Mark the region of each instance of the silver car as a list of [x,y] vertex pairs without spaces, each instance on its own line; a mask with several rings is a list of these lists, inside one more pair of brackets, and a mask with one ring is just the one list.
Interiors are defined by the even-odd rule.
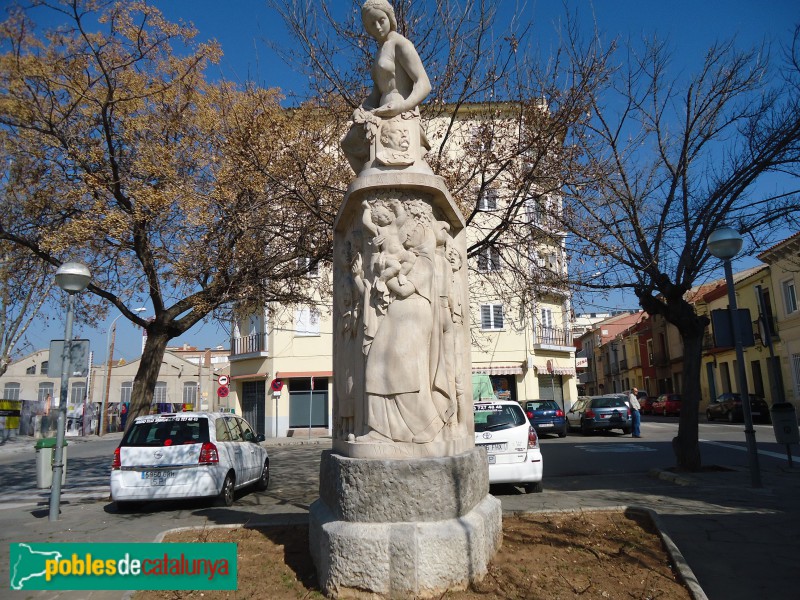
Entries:
[[146,501],[208,497],[215,497],[226,506],[231,506],[234,500],[234,491],[248,485],[255,484],[258,489],[265,490],[269,483],[269,459],[267,450],[258,443],[265,438],[256,434],[250,425],[240,417],[226,413],[185,412],[138,417],[123,438],[113,457],[111,476],[111,497],[119,508]]

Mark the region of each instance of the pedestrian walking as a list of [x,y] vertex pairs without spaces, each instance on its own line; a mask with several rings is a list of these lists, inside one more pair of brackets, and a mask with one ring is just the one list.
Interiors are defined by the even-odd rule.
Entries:
[[634,387],[631,391],[628,398],[632,415],[632,437],[637,438],[641,438],[640,427],[641,420],[640,413],[640,404],[638,400],[638,389]]

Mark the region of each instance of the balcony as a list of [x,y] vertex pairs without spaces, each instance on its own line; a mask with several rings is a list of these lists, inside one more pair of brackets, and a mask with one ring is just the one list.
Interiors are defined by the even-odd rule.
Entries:
[[572,331],[568,329],[545,327],[539,327],[534,329],[534,338],[533,343],[534,349],[546,349],[565,352],[570,352],[575,350],[573,343]]
[[231,345],[231,360],[254,357],[252,356],[266,356],[268,352],[268,335],[265,333],[258,333],[240,337],[233,337]]

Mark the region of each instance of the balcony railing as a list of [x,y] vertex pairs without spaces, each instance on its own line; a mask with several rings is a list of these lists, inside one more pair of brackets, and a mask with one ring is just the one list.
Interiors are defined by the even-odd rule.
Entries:
[[572,330],[568,329],[545,327],[538,327],[535,331],[534,340],[534,344],[567,347],[573,346]]
[[235,356],[240,355],[256,353],[263,353],[267,352],[267,333],[259,333],[240,337],[234,337],[232,340],[232,350],[231,355]]

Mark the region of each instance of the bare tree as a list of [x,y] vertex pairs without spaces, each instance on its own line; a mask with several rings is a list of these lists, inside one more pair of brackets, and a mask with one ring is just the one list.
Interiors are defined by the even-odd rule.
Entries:
[[[709,319],[696,313],[686,294],[721,265],[706,250],[708,234],[726,223],[747,237],[750,253],[774,238],[781,225],[796,228],[800,212],[798,168],[800,157],[800,71],[798,67],[798,29],[794,35],[784,54],[772,63],[766,47],[743,52],[731,41],[710,48],[700,69],[692,76],[674,75],[667,46],[655,40],[646,41],[639,52],[628,46],[619,66],[592,96],[591,118],[571,128],[565,144],[576,148],[576,160],[565,164],[566,225],[571,235],[575,272],[596,289],[630,289],[646,312],[662,316],[679,330],[683,345],[683,399],[678,436],[672,441],[679,467],[696,471],[701,465],[698,437],[702,341]],[[586,52],[574,35],[570,48],[576,65]],[[589,282],[588,274],[603,274]]]
[[14,356],[14,352],[19,350],[24,341],[26,332],[34,321],[42,318],[42,308],[49,299],[53,278],[46,268],[38,261],[26,255],[17,253],[7,244],[0,244],[0,280],[4,281],[0,289],[0,378],[4,375]]

